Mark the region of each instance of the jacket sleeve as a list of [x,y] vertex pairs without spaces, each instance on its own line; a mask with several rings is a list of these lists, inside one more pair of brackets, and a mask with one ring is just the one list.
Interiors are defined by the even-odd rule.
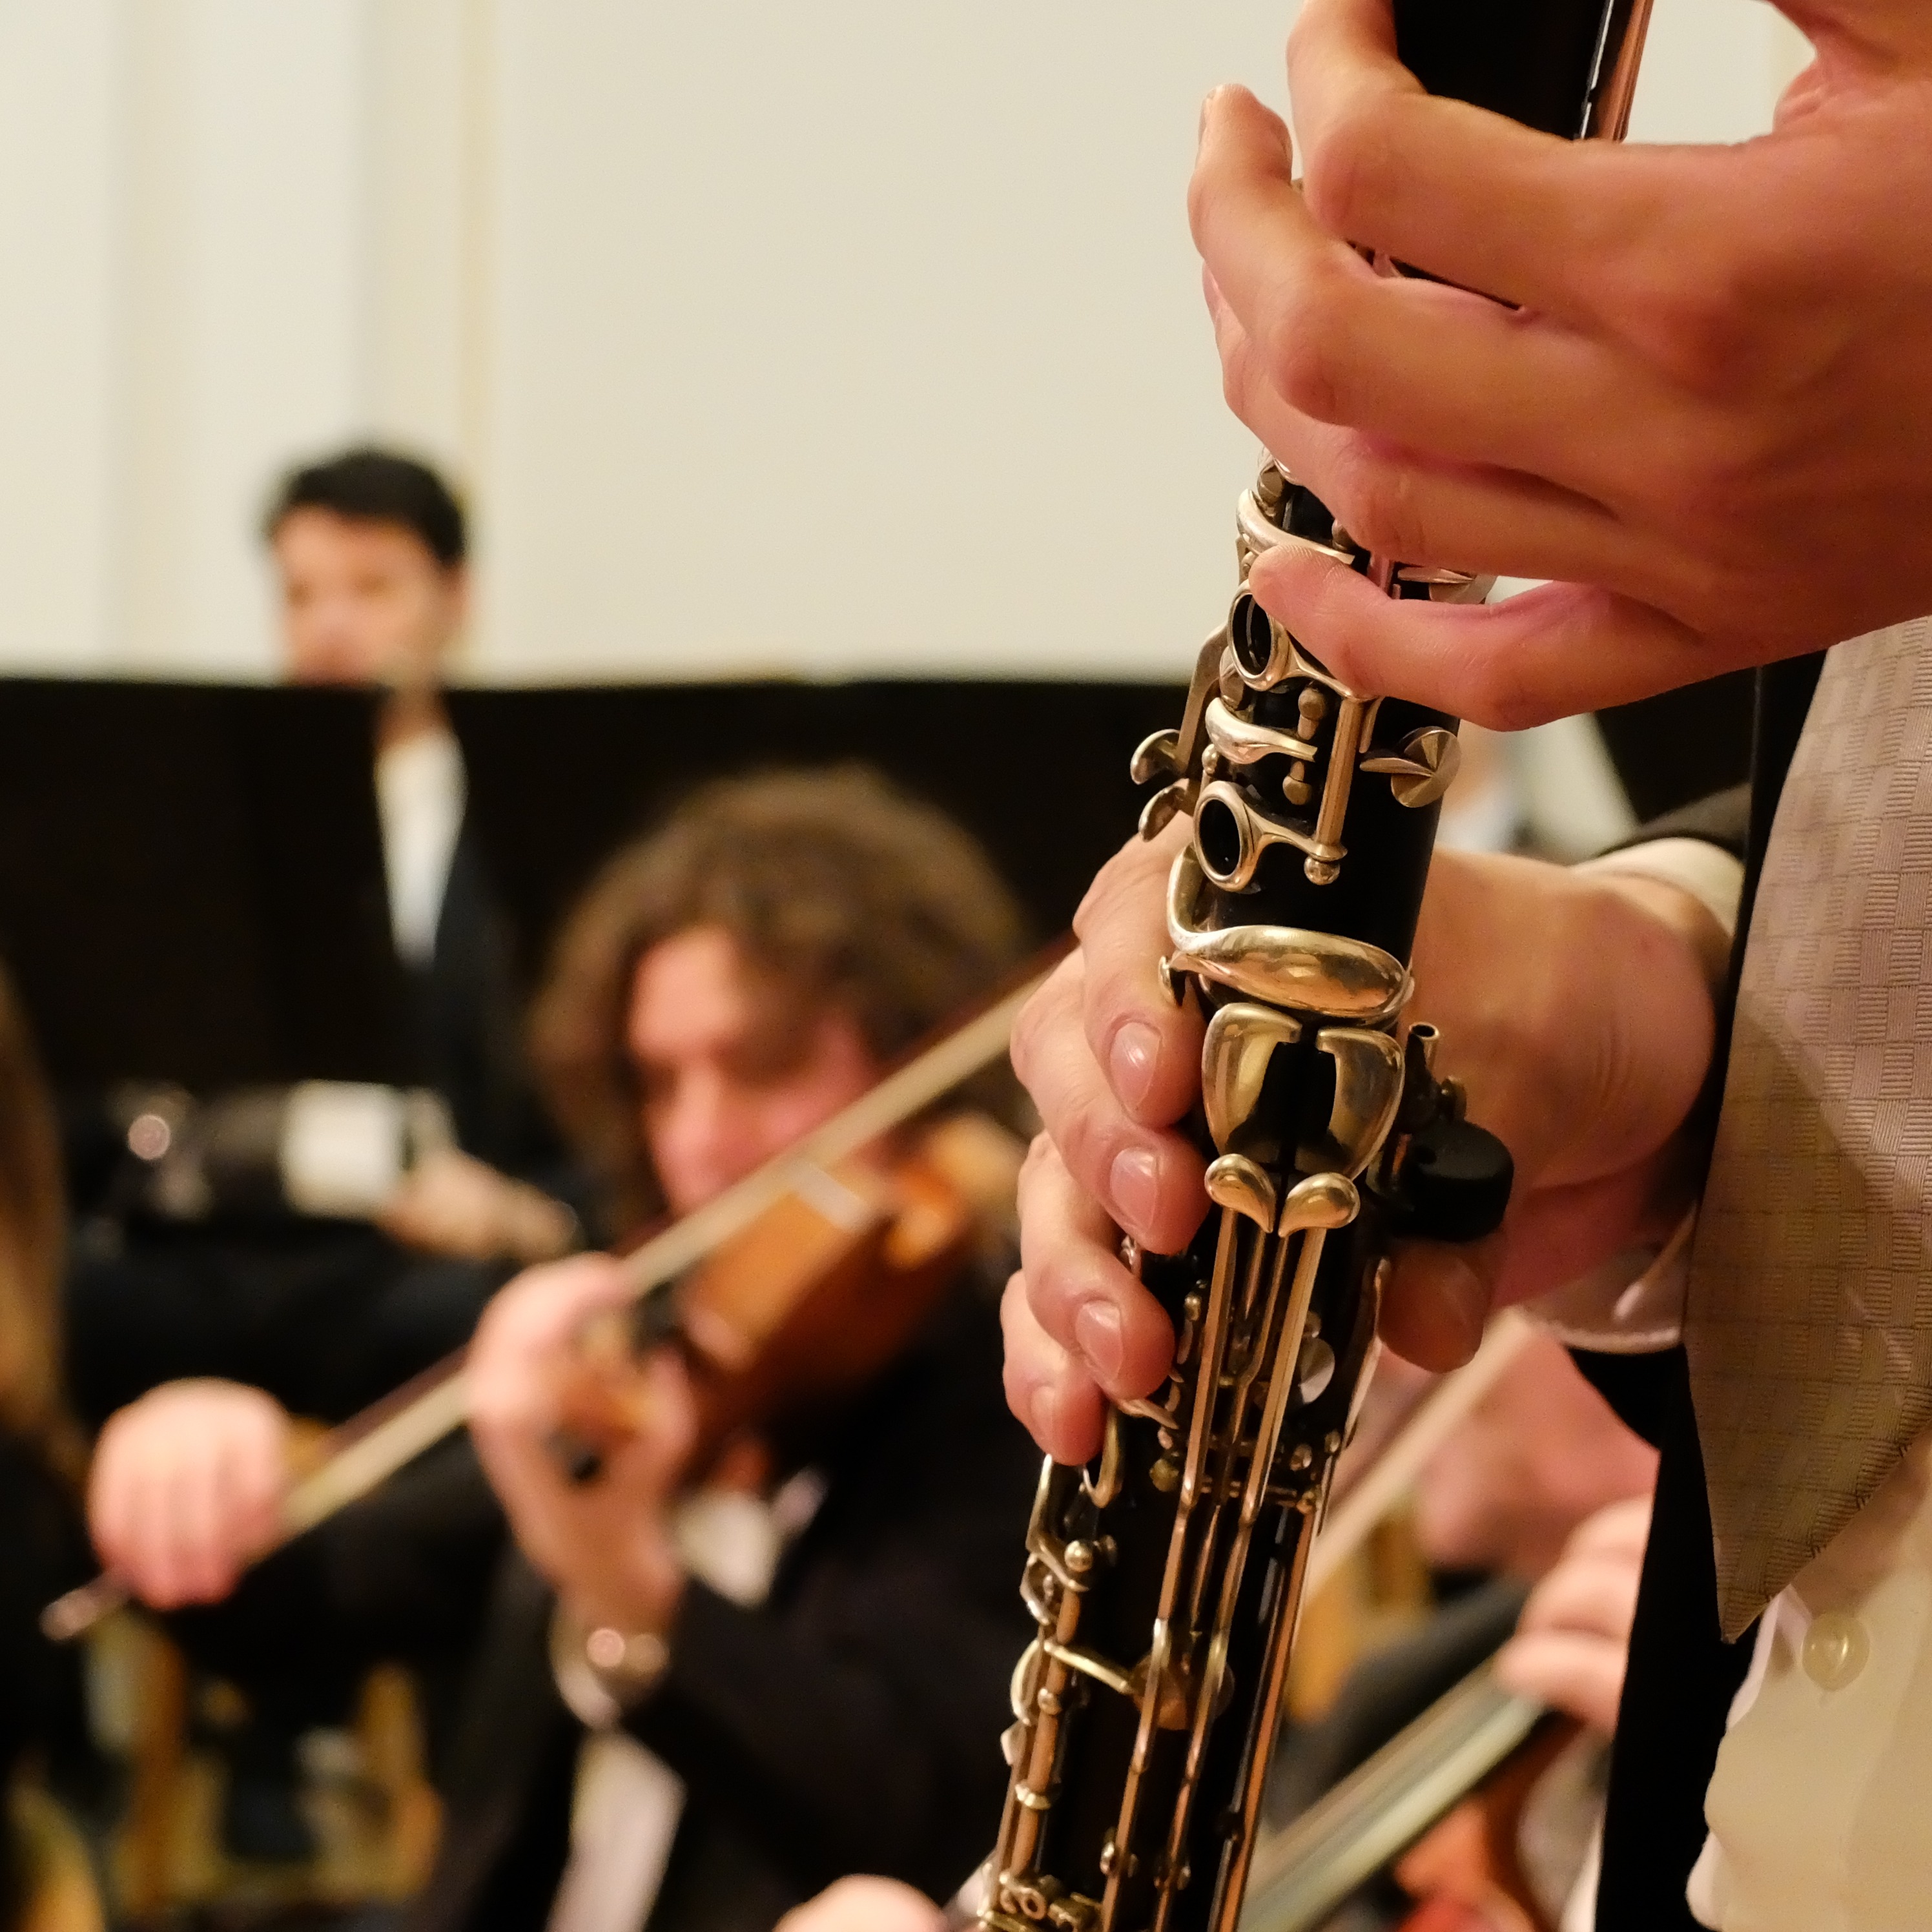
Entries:
[[766,1606],[748,1610],[694,1582],[672,1631],[668,1675],[627,1721],[634,1733],[683,1776],[695,1802],[724,1805],[808,1890],[853,1870],[896,1875],[941,1898],[953,1891],[990,1847],[1006,1782],[998,1738],[1007,1722],[1010,1676],[1030,1631],[1016,1589],[1037,1455],[1001,1400],[997,1328],[988,1306],[974,1310],[975,1333],[935,1353],[856,1419],[819,1511]]
[[1718,846],[1742,860],[1745,854],[1750,817],[1750,787],[1747,784],[1730,788],[1651,820],[1623,842],[1621,849],[1670,838],[1692,838]]

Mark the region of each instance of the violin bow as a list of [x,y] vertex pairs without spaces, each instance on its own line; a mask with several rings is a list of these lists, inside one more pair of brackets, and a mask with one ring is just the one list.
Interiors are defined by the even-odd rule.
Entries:
[[[1064,943],[1050,949],[1050,959],[970,1019],[904,1061],[858,1099],[699,1208],[665,1227],[622,1258],[632,1295],[638,1300],[694,1265],[808,1179],[898,1126],[1006,1054],[1018,1014],[1067,950]],[[460,1350],[328,1433],[316,1466],[292,1486],[284,1501],[277,1538],[255,1561],[338,1514],[466,1422],[470,1403],[465,1350]],[[74,1640],[131,1599],[126,1582],[110,1570],[69,1592],[46,1606],[40,1619],[43,1634],[57,1643]]]
[[1238,1932],[1317,1932],[1360,1886],[1396,1858],[1526,1743],[1552,1714],[1540,1702],[1510,1693],[1497,1680],[1492,1659],[1486,1660],[1287,1827],[1258,1844]]

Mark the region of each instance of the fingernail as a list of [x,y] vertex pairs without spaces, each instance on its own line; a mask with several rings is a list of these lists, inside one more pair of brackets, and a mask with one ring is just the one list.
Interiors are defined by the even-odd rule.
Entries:
[[1472,1357],[1480,1344],[1486,1322],[1490,1291],[1486,1281],[1466,1259],[1453,1252],[1438,1251],[1432,1271],[1432,1285],[1439,1307],[1454,1333],[1454,1345],[1462,1361]]
[[1152,1027],[1142,1022],[1128,1022],[1118,1028],[1109,1051],[1109,1078],[1117,1097],[1131,1113],[1143,1106],[1152,1087],[1158,1066],[1160,1044],[1159,1036]]
[[1143,1238],[1154,1220],[1158,1199],[1158,1167],[1154,1155],[1147,1149],[1129,1147],[1116,1155],[1109,1172],[1109,1194],[1116,1217],[1130,1232]]
[[1477,1270],[1460,1256],[1454,1256],[1447,1270],[1444,1286],[1460,1318],[1464,1338],[1472,1352],[1480,1345],[1486,1324],[1490,1296],[1489,1284]]
[[1111,1386],[1118,1381],[1124,1352],[1122,1322],[1118,1311],[1109,1304],[1096,1299],[1084,1303],[1076,1314],[1074,1324],[1075,1336],[1081,1353],[1096,1378],[1103,1384]]

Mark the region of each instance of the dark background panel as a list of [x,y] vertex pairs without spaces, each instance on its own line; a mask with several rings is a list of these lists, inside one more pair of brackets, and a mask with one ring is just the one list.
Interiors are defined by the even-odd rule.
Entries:
[[1744,782],[1748,777],[1754,673],[1744,670],[1596,714],[1606,743],[1640,823],[1645,823],[1696,800]]
[[[1185,691],[1178,686],[1039,680],[878,681],[824,685],[786,682],[458,691],[450,700],[469,769],[472,820],[516,928],[525,979],[535,975],[558,921],[602,859],[627,838],[652,826],[693,784],[724,773],[860,759],[947,810],[980,838],[1022,897],[1041,939],[1064,929],[1094,871],[1130,832],[1144,800],[1126,775],[1130,751],[1149,731],[1179,722]],[[1641,822],[1741,780],[1748,765],[1752,678],[1744,672],[1598,714],[1608,748]]]
[[50,1072],[62,1084],[92,1085],[128,1077],[172,1080],[197,1089],[313,1077],[403,1081],[416,1077],[405,1023],[406,992],[391,940],[370,769],[374,699],[368,693],[143,682],[0,680],[0,951],[16,980]]
[[[391,943],[371,770],[374,698],[368,693],[160,683],[0,680],[0,940],[56,1078],[78,1085],[128,1078],[170,1078],[197,1089],[308,1078],[417,1079],[404,978]],[[469,767],[472,826],[515,932],[525,982],[534,978],[559,918],[614,848],[657,821],[693,784],[727,772],[862,760],[950,812],[980,838],[1020,893],[1041,940],[1064,929],[1092,874],[1131,831],[1142,800],[1126,775],[1132,746],[1181,714],[1179,686],[1044,680],[874,681],[827,684],[783,682],[460,691],[450,700]],[[1750,676],[1742,674],[1599,715],[1608,745],[1640,818],[1648,818],[1743,776],[1749,746]]]
[[1185,691],[1180,686],[1066,682],[879,680],[825,684],[782,682],[453,692],[450,704],[468,768],[471,821],[518,933],[525,979],[537,972],[559,920],[602,860],[628,838],[652,826],[695,784],[728,773],[862,760],[947,812],[980,838],[1022,898],[1040,940],[1064,930],[1094,872],[1132,831],[1143,799],[1127,774],[1132,749],[1150,731],[1179,723]]

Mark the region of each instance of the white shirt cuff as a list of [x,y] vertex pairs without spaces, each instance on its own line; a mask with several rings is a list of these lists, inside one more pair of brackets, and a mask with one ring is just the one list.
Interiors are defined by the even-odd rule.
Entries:
[[1568,1346],[1602,1353],[1630,1354],[1660,1352],[1676,1346],[1681,1339],[1694,1213],[1686,1214],[1663,1248],[1640,1248],[1619,1253],[1592,1272],[1524,1304],[1523,1312]]
[[1630,846],[1582,862],[1575,870],[1593,873],[1615,873],[1648,878],[1678,887],[1703,904],[1728,937],[1735,938],[1739,913],[1744,873],[1743,864],[1733,854],[1714,844],[1696,838],[1673,836]]
[[[1528,1304],[1524,1311],[1568,1346],[1610,1354],[1658,1353],[1681,1340],[1694,1213],[1687,1214],[1664,1246],[1636,1249],[1613,1257],[1595,1270]],[[1610,872],[1654,879],[1685,892],[1704,906],[1727,938],[1735,938],[1742,896],[1743,867],[1738,859],[1722,848],[1697,838],[1672,837],[1642,843],[1586,862],[1576,869],[1600,874]]]
[[280,1153],[284,1197],[298,1213],[325,1216],[364,1217],[373,1216],[395,1190],[408,1161],[406,1096],[396,1089],[373,1084],[313,1081],[299,1083],[289,1089],[283,1120]]

